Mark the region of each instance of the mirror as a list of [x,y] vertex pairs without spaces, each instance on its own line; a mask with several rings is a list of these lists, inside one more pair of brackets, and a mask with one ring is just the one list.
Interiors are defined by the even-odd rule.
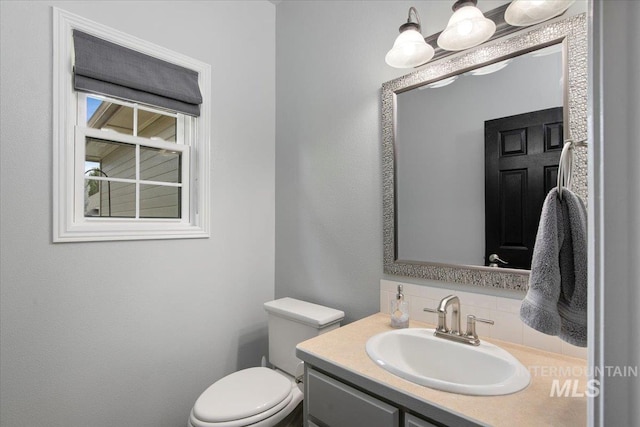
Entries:
[[[543,199],[555,183],[558,160],[564,139],[583,140],[586,136],[586,20],[584,14],[521,32],[511,37],[429,64],[422,69],[383,85],[383,146],[385,273],[512,289],[526,289],[532,249]],[[576,149],[573,191],[586,198],[586,148]],[[489,256],[494,253],[509,264],[504,265]]]
[[[496,254],[511,268],[530,269],[532,249],[544,197],[553,186],[563,142],[562,127],[563,83],[562,44],[557,44],[397,94],[396,102],[396,217],[397,257],[401,260],[487,266],[492,263],[489,259],[491,254]],[[504,210],[511,213],[507,216],[500,213]],[[500,197],[489,197],[500,192]]]

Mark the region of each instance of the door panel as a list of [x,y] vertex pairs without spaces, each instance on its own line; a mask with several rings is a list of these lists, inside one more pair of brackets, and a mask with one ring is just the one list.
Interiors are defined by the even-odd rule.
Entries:
[[546,195],[556,184],[559,159],[563,144],[563,117],[562,106],[508,117],[485,121],[485,265],[489,265],[489,255],[496,254],[509,264],[504,267],[530,269],[532,252],[543,202]]

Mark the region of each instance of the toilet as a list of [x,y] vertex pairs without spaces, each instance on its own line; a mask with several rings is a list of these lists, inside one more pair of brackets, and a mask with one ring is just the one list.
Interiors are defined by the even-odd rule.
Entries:
[[303,372],[302,363],[295,355],[296,345],[305,340],[338,328],[345,312],[291,298],[283,298],[265,303],[264,307],[268,314],[269,361],[273,368],[261,367],[248,368],[231,374],[217,381],[203,392],[196,401],[191,411],[187,427],[273,427],[286,418],[303,401],[303,387],[299,382]]

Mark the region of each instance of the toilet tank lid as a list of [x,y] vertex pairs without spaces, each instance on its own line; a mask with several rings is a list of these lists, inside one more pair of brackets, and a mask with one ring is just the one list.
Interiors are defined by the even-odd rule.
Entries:
[[287,297],[264,303],[264,307],[267,312],[283,317],[301,322],[311,326],[321,328],[340,321],[344,318],[344,312],[342,311],[311,303]]

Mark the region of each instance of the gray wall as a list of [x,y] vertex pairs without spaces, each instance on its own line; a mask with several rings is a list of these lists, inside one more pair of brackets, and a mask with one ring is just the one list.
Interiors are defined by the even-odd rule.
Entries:
[[[398,34],[398,27],[406,21],[409,7],[415,6],[420,14],[424,35],[442,31],[451,15],[451,4],[443,1],[286,1],[279,3],[276,9],[277,70],[276,165],[276,296],[294,296],[345,310],[349,322],[379,310],[379,281],[383,276],[382,216],[381,129],[380,89],[382,83],[406,74],[406,70],[393,69],[385,64],[384,58]],[[487,11],[508,2],[483,0],[478,6]],[[578,2],[569,13],[583,12],[586,4]]]
[[[274,297],[275,7],[267,2],[107,2],[1,2],[1,234],[1,427],[34,426],[184,426],[196,397],[215,380],[241,367],[258,365],[266,350],[266,317],[261,304]],[[51,244],[52,117],[52,4],[212,65],[212,238],[191,240]]]
[[[277,29],[276,90],[277,94],[276,135],[276,296],[294,296],[345,310],[349,322],[379,310],[379,280],[383,278],[381,140],[380,88],[382,83],[406,74],[407,70],[397,70],[385,65],[384,57],[398,34],[398,27],[406,21],[409,7],[415,6],[420,14],[424,35],[443,30],[451,15],[451,4],[443,1],[371,1],[286,1],[279,3],[276,9]],[[484,12],[509,2],[483,0],[478,5]],[[586,12],[586,2],[576,2],[566,14],[570,15]],[[444,286],[474,291],[478,288],[440,283]],[[500,293],[481,288],[482,293]],[[427,283],[419,280],[409,280],[415,283]]]
[[[592,245],[590,249],[590,280],[594,282],[596,291],[593,296],[592,333],[600,342],[590,348],[595,366],[640,366],[640,336],[637,331],[640,326],[640,286],[638,280],[640,273],[640,174],[637,169],[640,162],[640,147],[638,143],[640,132],[640,86],[637,79],[640,74],[640,31],[636,23],[640,20],[640,3],[635,1],[601,2],[594,4],[593,102],[592,107],[593,124],[592,173],[593,204],[590,211]],[[604,377],[599,398],[595,402],[595,426],[640,425],[640,380],[636,377]]]

